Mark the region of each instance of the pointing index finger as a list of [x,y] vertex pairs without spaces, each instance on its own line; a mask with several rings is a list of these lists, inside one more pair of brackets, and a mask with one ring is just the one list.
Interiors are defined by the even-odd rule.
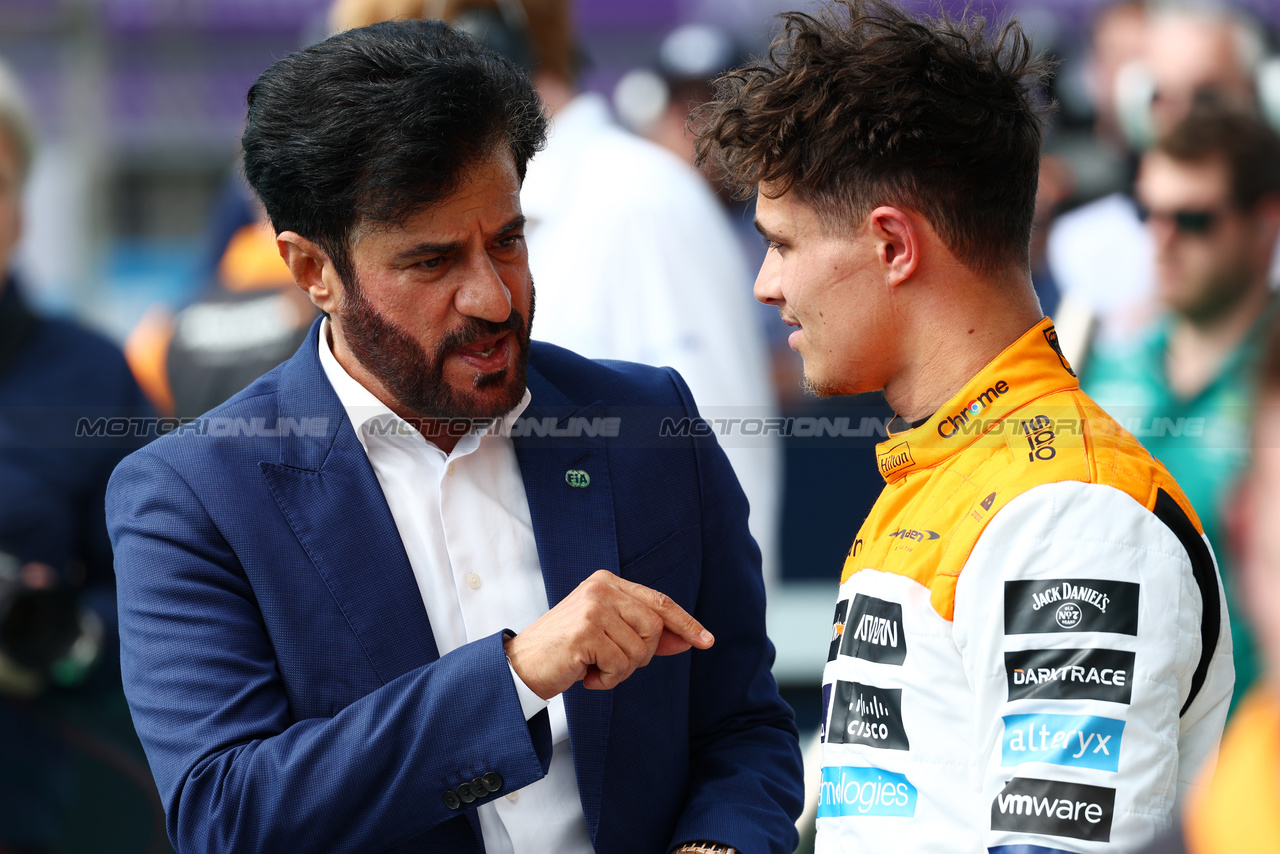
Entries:
[[[620,579],[626,586],[625,591],[645,604],[661,617],[665,626],[663,647],[667,646],[666,636],[668,632],[686,643],[701,649],[708,649],[714,642],[714,636],[678,604],[664,593],[635,583]],[[664,650],[660,650],[660,654],[666,654]]]

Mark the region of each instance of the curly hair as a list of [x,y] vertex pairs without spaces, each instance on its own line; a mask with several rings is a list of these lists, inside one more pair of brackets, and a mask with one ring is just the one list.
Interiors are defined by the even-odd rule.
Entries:
[[838,0],[816,15],[794,12],[782,14],[783,29],[764,58],[715,80],[716,97],[698,112],[697,162],[717,166],[744,197],[760,186],[772,198],[790,191],[817,210],[829,228],[847,228],[881,204],[896,204],[924,215],[964,265],[987,274],[1018,264],[1027,267],[1045,115],[1050,108],[1038,95],[1051,63],[1033,54],[1030,39],[1014,20],[989,39],[986,20],[973,14],[916,19],[888,0]]

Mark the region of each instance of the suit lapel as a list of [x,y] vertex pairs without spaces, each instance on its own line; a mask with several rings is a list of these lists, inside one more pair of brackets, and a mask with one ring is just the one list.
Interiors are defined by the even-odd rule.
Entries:
[[[549,605],[553,607],[595,571],[602,568],[617,574],[619,566],[612,490],[604,437],[588,425],[606,414],[600,405],[576,406],[530,365],[528,373],[531,403],[522,416],[523,428],[514,441],[528,502]],[[564,694],[578,786],[589,832],[594,842],[599,824],[604,763],[607,748],[613,691],[588,691],[579,683]],[[591,481],[585,486],[570,486],[567,472],[585,472]],[[589,429],[574,431],[575,424]],[[551,436],[552,431],[569,434]]]
[[373,469],[335,392],[325,377],[317,354],[319,321],[298,352],[282,369],[278,394],[280,424],[296,424],[303,435],[280,436],[279,462],[265,461],[259,465],[284,516],[349,623],[379,678],[385,683],[439,656],[421,596],[397,529]]

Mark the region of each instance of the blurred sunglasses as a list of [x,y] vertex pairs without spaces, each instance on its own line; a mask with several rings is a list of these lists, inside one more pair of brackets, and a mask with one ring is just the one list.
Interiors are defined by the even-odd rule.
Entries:
[[1221,218],[1222,210],[1212,210],[1181,209],[1168,212],[1152,210],[1142,205],[1138,205],[1137,212],[1139,220],[1146,223],[1153,219],[1171,221],[1177,231],[1185,235],[1203,236],[1213,231]]

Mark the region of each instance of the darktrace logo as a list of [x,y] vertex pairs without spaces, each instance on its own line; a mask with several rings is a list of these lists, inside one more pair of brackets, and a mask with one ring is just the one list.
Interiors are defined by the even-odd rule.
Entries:
[[838,601],[836,606],[827,661],[834,661],[837,656],[846,624],[846,618],[849,606],[849,599]]
[[906,529],[905,528],[896,530],[888,535],[889,537],[920,542],[939,539],[940,535],[934,531],[928,530],[922,530]]
[[1108,649],[1040,649],[1004,653],[1009,699],[1090,700],[1130,704],[1135,653]]
[[1006,381],[1002,380],[977,395],[965,405],[957,415],[945,418],[940,421],[937,429],[940,436],[944,439],[948,439],[960,433],[971,420],[1001,396],[1009,392],[1010,388]]
[[853,682],[836,681],[829,725],[826,730],[827,744],[860,744],[876,748],[909,751],[909,741],[902,721],[901,702],[902,689],[886,689]]
[[1053,459],[1056,453],[1053,443],[1056,437],[1053,428],[1053,423],[1046,415],[1038,415],[1028,420],[1020,421],[1020,431],[1026,439],[1029,448],[1028,457],[1029,461],[1047,461]]
[[1047,342],[1059,359],[1062,366],[1071,376],[1075,377],[1076,374],[1066,359],[1062,351],[1055,327],[1050,325],[1043,333]]
[[900,604],[857,593],[852,603],[844,628],[839,653],[874,662],[892,665],[902,665],[907,653],[907,645],[902,626],[902,608]]
[[1037,762],[1113,772],[1118,771],[1119,754],[1125,722],[1117,719],[1085,715],[1025,714],[1004,716],[1005,728],[1002,743],[1002,767],[1012,767],[1031,762]]
[[1138,583],[1093,579],[1054,579],[1034,581],[1005,581],[1005,634],[1021,634],[1090,631],[1137,635],[1139,588]]
[[1087,841],[1109,842],[1114,810],[1115,789],[1031,778],[1013,778],[992,802],[991,829],[1074,838]]
[[902,469],[914,466],[915,462],[912,457],[908,442],[901,442],[879,455],[878,464],[882,475],[888,476]]

